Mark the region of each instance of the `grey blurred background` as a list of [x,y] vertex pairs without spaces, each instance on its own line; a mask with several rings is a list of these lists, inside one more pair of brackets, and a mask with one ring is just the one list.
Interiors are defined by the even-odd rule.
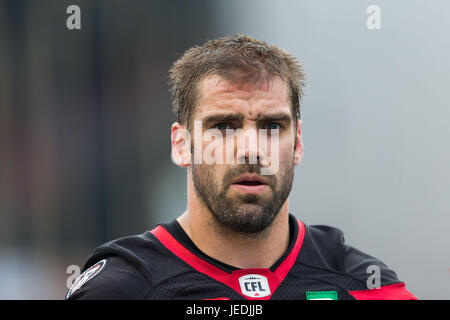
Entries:
[[[244,33],[277,45],[294,54],[304,66],[308,77],[302,106],[304,161],[296,168],[294,186],[290,199],[292,213],[308,224],[327,224],[342,228],[348,243],[379,258],[396,271],[399,277],[416,296],[422,299],[450,299],[450,169],[450,88],[450,18],[450,2],[443,0],[386,0],[206,1],[86,1],[44,0],[36,1],[0,0],[0,284],[0,299],[63,299],[71,274],[69,266],[82,266],[91,250],[106,241],[151,229],[156,223],[176,218],[186,208],[186,171],[172,164],[170,156],[170,125],[175,119],[171,109],[166,75],[171,63],[190,47],[219,36]],[[66,9],[71,3],[81,7],[81,30],[68,30]],[[381,30],[369,30],[366,25],[368,6],[374,4],[381,8]]]

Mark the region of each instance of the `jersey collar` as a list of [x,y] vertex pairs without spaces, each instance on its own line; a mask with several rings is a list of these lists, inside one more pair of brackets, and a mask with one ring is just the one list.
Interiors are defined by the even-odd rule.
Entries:
[[159,225],[154,229],[151,232],[164,246],[179,258],[196,270],[230,287],[247,299],[270,299],[270,298],[287,275],[297,259],[299,253],[305,236],[305,228],[304,224],[292,215],[289,216],[290,230],[290,242],[288,248],[283,256],[270,268],[240,269],[223,263],[203,253],[191,240],[181,227],[176,220],[168,224]]

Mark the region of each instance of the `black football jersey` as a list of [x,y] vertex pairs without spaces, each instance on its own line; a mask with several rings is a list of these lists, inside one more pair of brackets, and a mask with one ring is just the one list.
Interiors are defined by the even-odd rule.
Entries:
[[152,230],[139,235],[121,238],[102,245],[93,251],[83,268],[83,272],[76,280],[66,294],[66,299],[105,299],[198,300],[208,299],[255,300],[278,299],[286,300],[339,299],[417,299],[406,288],[404,283],[399,280],[394,272],[379,260],[344,243],[343,233],[337,228],[321,225],[306,225],[290,214],[290,239],[288,249],[271,268],[240,269],[221,262],[203,253],[191,240],[176,220],[169,223],[161,224]]

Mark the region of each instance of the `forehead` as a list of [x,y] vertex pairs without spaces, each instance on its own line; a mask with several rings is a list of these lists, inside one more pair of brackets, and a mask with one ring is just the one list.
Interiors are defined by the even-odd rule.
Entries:
[[286,113],[291,115],[290,103],[286,84],[280,77],[275,77],[269,82],[258,85],[249,84],[241,85],[231,83],[217,75],[213,75],[200,81],[198,86],[199,90],[199,97],[196,109],[194,115],[193,119],[200,119],[209,115],[223,112],[240,114],[249,119],[256,119],[257,117],[267,113]]

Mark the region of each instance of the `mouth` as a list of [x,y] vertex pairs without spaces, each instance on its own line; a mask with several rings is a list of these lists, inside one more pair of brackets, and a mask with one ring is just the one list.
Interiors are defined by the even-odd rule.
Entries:
[[236,189],[243,192],[250,193],[258,193],[263,191],[267,188],[269,187],[267,183],[262,177],[255,175],[244,175],[233,181],[232,186]]

